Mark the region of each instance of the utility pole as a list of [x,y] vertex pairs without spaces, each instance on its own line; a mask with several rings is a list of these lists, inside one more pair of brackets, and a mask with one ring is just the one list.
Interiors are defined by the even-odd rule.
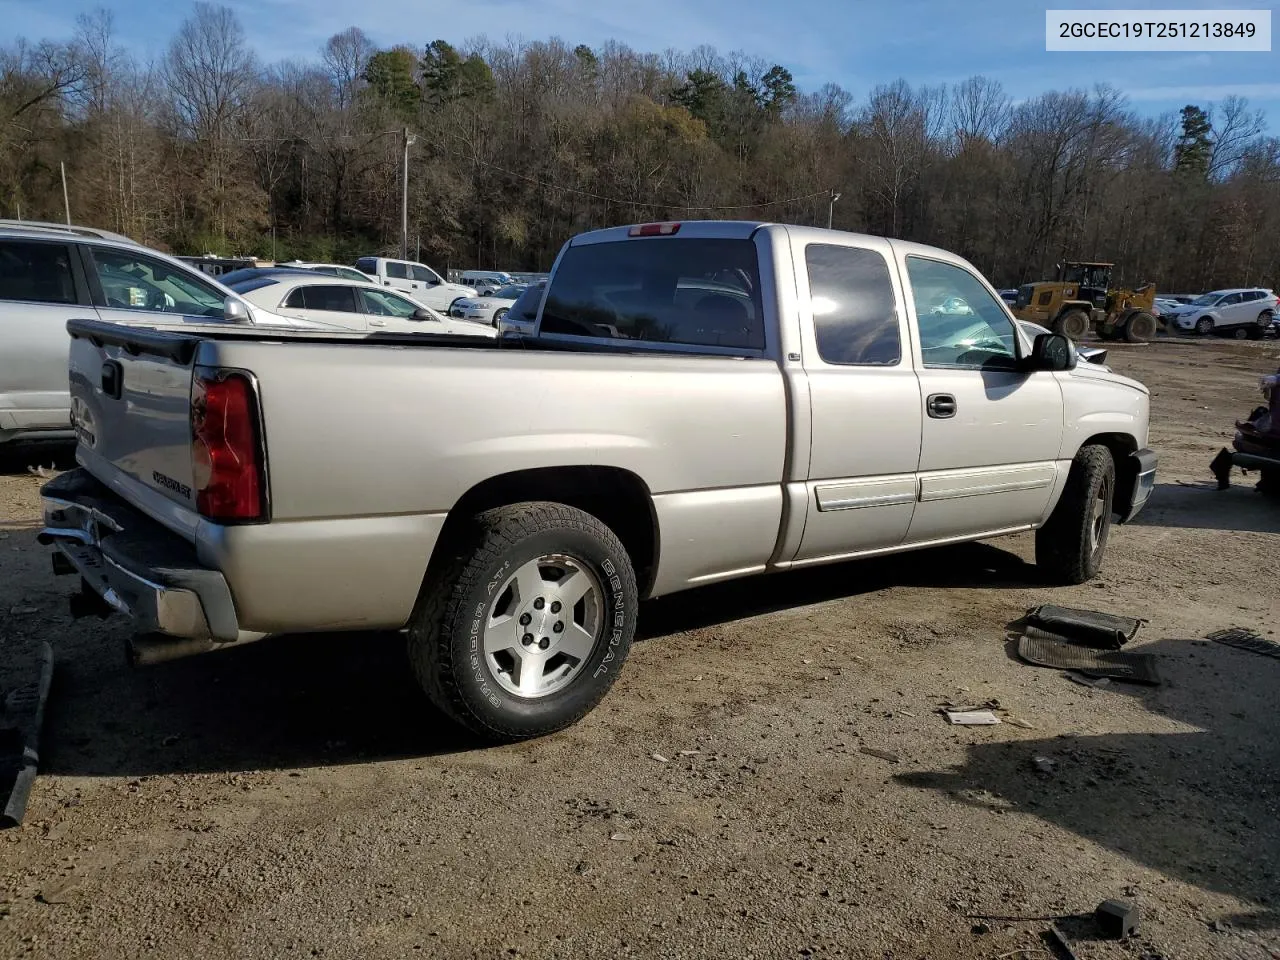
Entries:
[[69,203],[65,167],[65,162],[60,162],[61,179],[62,183],[62,189],[64,196],[64,206],[66,222],[69,227],[72,222],[69,207]]
[[827,229],[832,229],[834,204],[840,199],[842,195],[831,188],[830,194]]
[[408,192],[409,170],[409,148],[416,140],[416,136],[410,133],[409,128],[405,127],[403,131],[403,169],[402,192],[402,239],[401,250],[402,258],[407,260],[408,254]]

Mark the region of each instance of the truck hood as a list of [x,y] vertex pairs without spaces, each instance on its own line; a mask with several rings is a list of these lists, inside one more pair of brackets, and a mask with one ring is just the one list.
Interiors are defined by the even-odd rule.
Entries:
[[1141,394],[1149,396],[1151,391],[1142,382],[1117,374],[1112,370],[1104,368],[1096,364],[1081,362],[1072,370],[1068,372],[1068,376],[1081,379],[1111,383],[1116,385],[1130,388]]

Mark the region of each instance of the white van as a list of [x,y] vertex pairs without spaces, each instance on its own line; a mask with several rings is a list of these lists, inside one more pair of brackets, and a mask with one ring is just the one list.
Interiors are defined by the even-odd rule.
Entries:
[[516,282],[510,274],[502,271],[469,270],[463,271],[459,279],[461,284],[475,288],[480,296],[489,296],[494,291],[501,287],[510,285]]
[[452,302],[461,297],[475,297],[478,291],[472,287],[449,283],[433,270],[421,263],[377,257],[361,257],[355,264],[356,269],[373,278],[375,282],[410,295],[414,299],[439,312],[447,314]]

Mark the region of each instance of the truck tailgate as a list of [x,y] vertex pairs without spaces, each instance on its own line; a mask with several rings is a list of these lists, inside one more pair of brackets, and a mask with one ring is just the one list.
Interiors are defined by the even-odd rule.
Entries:
[[71,419],[78,441],[77,458],[93,475],[171,529],[192,540],[198,520],[194,488],[190,399],[194,360],[199,340],[189,333],[168,333],[156,330],[120,327],[93,321],[69,321],[68,330],[72,336],[70,354]]

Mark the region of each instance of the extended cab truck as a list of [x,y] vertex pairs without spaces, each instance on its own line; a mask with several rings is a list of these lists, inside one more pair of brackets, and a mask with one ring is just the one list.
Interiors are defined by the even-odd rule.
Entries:
[[1056,582],[1081,583],[1099,571],[1114,515],[1127,521],[1144,505],[1154,482],[1156,459],[1147,448],[1149,396],[1143,385],[1077,359],[1069,340],[1050,333],[1029,341],[998,296],[968,263],[938,249],[873,237],[775,224],[694,222],[605,229],[571,239],[557,260],[532,334],[505,341],[235,330],[142,331],[96,322],[69,323],[80,468],[45,485],[45,542],[57,545],[56,566],[137,621],[136,656],[149,661],[286,632],[406,628],[412,664],[426,693],[450,715],[486,736],[511,739],[547,733],[581,718],[606,693],[627,655],[641,599],[757,573],[1035,530],[1037,561]]

